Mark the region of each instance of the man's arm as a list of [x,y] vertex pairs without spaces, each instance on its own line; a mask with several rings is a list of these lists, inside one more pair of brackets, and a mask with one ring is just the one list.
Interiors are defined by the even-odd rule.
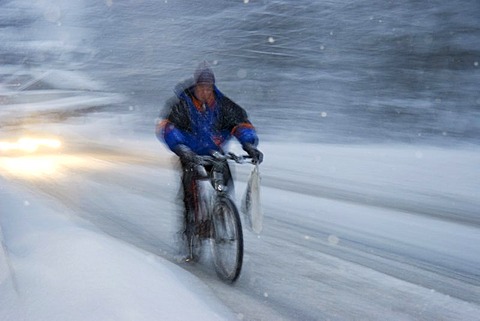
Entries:
[[260,164],[263,160],[263,154],[257,148],[258,142],[259,140],[255,128],[249,120],[246,111],[238,105],[226,97],[224,97],[228,115],[227,114],[227,118],[231,123],[232,130],[231,131],[232,135],[236,137],[241,144],[243,148],[252,158],[254,162]]
[[165,142],[170,149],[175,152],[177,146],[181,144],[186,144],[186,137],[185,133],[190,125],[189,124],[188,111],[182,103],[178,99],[175,101],[170,101],[170,108],[167,108],[168,112],[164,119],[157,123],[156,130],[156,135],[159,140]]

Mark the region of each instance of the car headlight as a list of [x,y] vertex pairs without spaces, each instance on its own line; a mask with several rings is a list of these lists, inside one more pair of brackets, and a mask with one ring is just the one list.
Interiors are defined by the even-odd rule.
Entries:
[[49,139],[41,138],[43,139],[25,137],[17,140],[16,142],[0,141],[0,152],[20,152],[33,153],[39,149],[45,147],[51,149],[58,149],[62,146],[60,140],[56,139]]

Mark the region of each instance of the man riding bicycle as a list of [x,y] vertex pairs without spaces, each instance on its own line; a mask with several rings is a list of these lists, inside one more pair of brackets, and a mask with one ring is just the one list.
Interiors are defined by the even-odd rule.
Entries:
[[[227,97],[216,87],[214,73],[206,62],[202,62],[194,72],[194,78],[179,84],[174,89],[176,96],[167,101],[165,113],[160,115],[162,120],[157,124],[156,133],[157,138],[165,143],[180,159],[182,170],[182,177],[184,212],[184,219],[186,220],[188,213],[194,210],[194,202],[192,188],[196,173],[197,155],[211,155],[214,151],[223,152],[222,147],[234,136],[239,141],[243,148],[252,158],[253,162],[258,164],[263,161],[263,154],[257,149],[258,139],[255,129],[249,120],[246,111]],[[226,183],[231,184],[231,174],[227,165],[225,174]]]

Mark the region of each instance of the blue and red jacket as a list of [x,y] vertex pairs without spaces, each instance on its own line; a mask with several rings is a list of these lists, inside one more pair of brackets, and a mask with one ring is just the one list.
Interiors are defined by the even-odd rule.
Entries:
[[194,96],[194,87],[190,86],[186,88],[181,83],[175,90],[176,96],[167,102],[166,108],[166,115],[162,115],[163,120],[157,126],[156,131],[156,135],[159,140],[164,141],[169,148],[175,152],[177,146],[181,144],[186,145],[194,152],[200,155],[207,155],[214,151],[221,151],[224,146],[232,136],[236,137],[242,145],[249,144],[256,146],[258,143],[258,139],[255,129],[249,120],[245,110],[221,93],[215,85],[214,92],[215,100],[203,109],[200,103]]

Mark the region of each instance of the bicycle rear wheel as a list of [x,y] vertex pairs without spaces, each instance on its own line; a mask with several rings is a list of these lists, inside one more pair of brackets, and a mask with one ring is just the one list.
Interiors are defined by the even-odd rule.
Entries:
[[188,213],[185,233],[186,237],[187,253],[186,261],[191,262],[198,262],[202,254],[202,241],[210,237],[210,225],[208,219],[208,200],[201,181],[193,181],[192,186],[194,204]]
[[196,224],[194,220],[189,220],[185,233],[186,241],[187,252],[187,256],[185,257],[185,261],[190,262],[198,262],[201,255],[202,245],[200,237],[196,231]]
[[216,271],[218,276],[225,281],[230,282],[236,281],[241,271],[243,259],[243,236],[239,213],[234,203],[228,197],[219,197],[215,202],[213,209],[213,213],[212,217],[213,221],[213,259]]

